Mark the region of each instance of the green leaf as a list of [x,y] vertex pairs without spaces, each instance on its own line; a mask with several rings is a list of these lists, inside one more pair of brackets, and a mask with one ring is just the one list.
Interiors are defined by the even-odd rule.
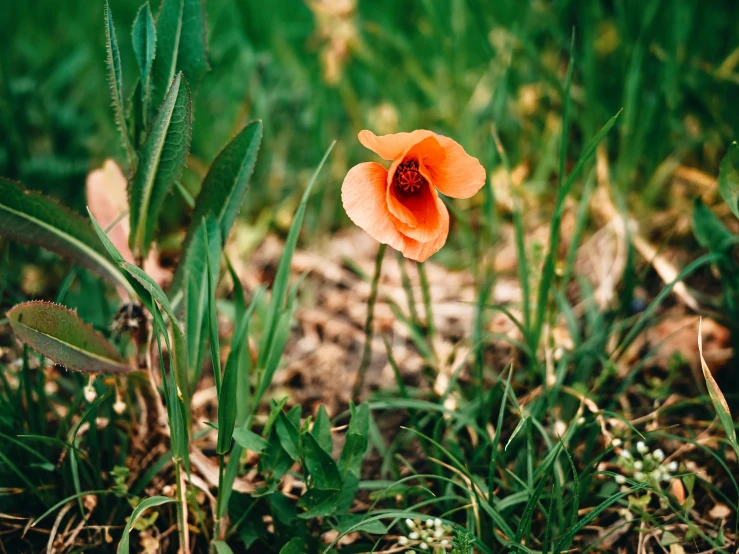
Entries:
[[[335,140],[330,145],[312,176],[304,192],[298,208],[295,213],[278,266],[274,281],[271,298],[264,323],[264,331],[259,350],[257,365],[258,369],[265,368],[270,357],[274,357],[275,353],[281,354],[281,350],[272,348],[277,331],[281,324],[280,320],[284,312],[292,259],[295,250],[302,225],[308,200],[320,172],[335,144]],[[266,373],[260,385],[259,392],[256,396],[257,402],[269,384],[266,378],[272,376]]]
[[190,226],[183,247],[183,258],[176,271],[173,281],[173,288],[176,292],[182,286],[186,272],[193,273],[193,267],[200,267],[197,250],[192,251],[192,245],[198,238],[200,224],[204,217],[213,216],[220,228],[221,236],[225,243],[240,208],[253,172],[261,142],[263,125],[259,120],[248,125],[221,151],[212,164],[203,182],[193,213]]
[[[556,461],[558,455],[554,455],[550,460],[532,495],[526,505],[517,529],[514,541],[519,544],[523,536],[527,531],[532,519],[533,513],[546,485],[548,481]],[[555,452],[559,453],[560,444]]]
[[16,305],[7,314],[9,324],[18,337],[29,346],[54,362],[72,370],[94,373],[98,372],[111,373],[129,373],[136,370],[127,365],[112,344],[90,326],[82,321],[76,313],[60,305],[38,301],[33,301]]
[[718,183],[720,193],[729,206],[734,215],[739,219],[739,145],[736,141],[731,143],[727,152],[720,165]]
[[720,422],[727,436],[729,442],[739,459],[739,444],[737,441],[736,431],[733,420],[727,401],[718,386],[703,356],[702,333],[702,317],[699,323],[698,338],[699,355],[703,373],[709,395]]
[[303,508],[307,508],[307,511],[297,516],[303,519],[310,519],[316,517],[325,517],[330,515],[335,512],[338,502],[340,494],[340,490],[309,489],[299,500],[297,506]]
[[283,413],[280,413],[277,418],[275,427],[276,433],[283,448],[294,461],[300,459],[300,433],[297,426]]
[[138,517],[147,509],[168,503],[174,502],[177,500],[164,496],[156,496],[145,499],[137,505],[125,526],[123,531],[123,535],[117,549],[117,554],[128,554],[130,547],[130,532]]
[[245,449],[262,454],[268,446],[269,442],[257,434],[247,429],[241,428],[233,430],[233,438],[236,443]]
[[280,554],[302,554],[306,553],[304,540],[300,537],[294,537],[287,543],[286,543],[280,551]]
[[207,57],[205,15],[203,7],[203,0],[164,0],[157,18],[157,53],[152,66],[152,99],[155,106],[162,101],[176,73],[181,72],[196,90],[201,77],[209,68]]
[[519,433],[519,432],[523,430],[525,426],[528,421],[529,416],[523,416],[519,422],[511,435],[504,448],[506,452],[508,447],[514,439]]
[[0,236],[26,244],[38,245],[63,257],[68,258],[122,286],[133,295],[131,288],[119,270],[107,257],[93,231],[84,219],[39,194],[24,190],[15,183],[0,178]]
[[213,541],[213,545],[217,554],[233,554],[232,550],[225,542],[221,541]]
[[129,164],[135,159],[135,153],[130,140],[127,129],[124,110],[124,100],[122,84],[122,73],[120,53],[111,11],[108,2],[106,1],[104,10],[106,43],[108,74],[108,80],[111,92],[116,123],[122,136],[124,149],[125,148]]
[[165,197],[170,191],[175,180],[179,179],[188,154],[191,135],[191,102],[189,88],[181,73],[178,73],[152,124],[151,129],[141,149],[138,169],[129,187],[130,224],[131,228],[130,245],[133,252],[142,259],[147,256]]
[[216,220],[209,216],[200,222],[195,239],[188,250],[189,258],[187,273],[188,285],[187,289],[185,330],[188,343],[188,358],[190,365],[190,371],[197,381],[201,370],[209,325],[209,284],[212,279],[214,285],[218,282],[219,266],[218,262],[222,252],[222,241]]
[[692,220],[692,228],[697,241],[704,248],[712,252],[730,253],[731,249],[736,245],[739,239],[728,230],[717,216],[704,204],[700,198],[696,198]]
[[350,532],[362,532],[381,535],[388,533],[388,528],[379,520],[369,520],[367,515],[355,514],[347,514],[340,519],[338,524],[335,529],[343,534]]
[[333,442],[331,432],[331,422],[325,407],[322,403],[319,407],[318,411],[312,430],[313,434],[321,448],[326,452],[331,453],[333,449]]
[[150,87],[149,83],[151,68],[156,52],[156,28],[149,4],[147,1],[139,10],[134,21],[132,32],[132,40],[133,48],[138,66],[142,88],[141,101],[145,104],[147,103],[150,95]]
[[[234,429],[237,411],[237,383],[240,357],[244,346],[248,341],[248,332],[250,320],[257,303],[255,297],[252,301],[248,310],[242,317],[232,339],[231,350],[226,365],[220,390],[218,409],[218,418],[219,428],[217,453],[224,454],[230,451],[232,435],[235,439]],[[263,439],[255,435],[262,443],[262,451],[255,448],[245,447],[256,452],[262,452],[268,443]]]
[[315,438],[310,432],[303,435],[303,445],[304,462],[306,467],[312,478],[314,486],[320,489],[340,489],[342,482],[336,463],[331,457],[330,454],[322,449]]

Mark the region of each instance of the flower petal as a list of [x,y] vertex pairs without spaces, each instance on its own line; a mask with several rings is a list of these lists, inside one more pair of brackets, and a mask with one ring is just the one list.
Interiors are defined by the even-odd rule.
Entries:
[[416,130],[410,133],[400,133],[378,136],[367,130],[363,130],[358,135],[359,142],[364,146],[377,154],[384,159],[389,160],[394,160],[400,156],[411,147],[429,136],[436,136],[433,132],[426,130]]
[[485,170],[477,159],[467,154],[461,145],[447,137],[436,135],[438,141],[445,151],[446,155],[443,159],[429,159],[426,165],[437,189],[444,194],[454,198],[469,198],[475,195],[484,185],[486,181]]
[[440,216],[439,235],[435,238],[427,242],[420,242],[408,237],[404,237],[404,243],[401,251],[405,257],[421,262],[425,261],[432,255],[438,251],[445,243],[447,239],[449,230],[449,212],[441,199],[437,199]]
[[391,215],[388,210],[386,198],[387,180],[387,170],[380,164],[373,162],[366,162],[354,166],[348,173],[344,180],[342,187],[342,200],[346,213],[354,223],[379,242],[389,245],[398,250],[402,250],[407,239],[398,230],[393,223]]

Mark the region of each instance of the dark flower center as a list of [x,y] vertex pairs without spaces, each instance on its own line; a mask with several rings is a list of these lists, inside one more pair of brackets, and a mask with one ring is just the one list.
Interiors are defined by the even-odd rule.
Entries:
[[397,191],[404,195],[410,195],[418,191],[426,183],[426,179],[422,175],[419,170],[419,165],[417,160],[409,160],[398,165],[395,174],[394,181],[394,185]]

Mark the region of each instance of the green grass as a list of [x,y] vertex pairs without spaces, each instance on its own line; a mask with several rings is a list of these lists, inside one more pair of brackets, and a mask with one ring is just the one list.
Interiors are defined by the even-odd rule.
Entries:
[[[137,178],[167,203],[155,238],[164,257],[184,257],[182,278],[163,290],[135,264],[126,263],[95,221],[96,234],[70,226],[63,239],[75,247],[74,262],[0,236],[0,302],[2,317],[15,304],[38,297],[66,304],[125,355],[150,351],[145,372],[94,379],[95,401],[85,399],[86,374],[43,369],[45,358],[15,341],[6,320],[0,318],[0,504],[5,551],[45,551],[51,534],[68,541],[59,552],[127,552],[152,539],[168,553],[187,543],[193,552],[371,552],[402,545],[422,552],[423,533],[439,532],[453,553],[633,551],[652,533],[665,546],[679,541],[687,551],[734,551],[739,535],[736,439],[730,412],[738,393],[728,377],[696,382],[684,360],[657,367],[650,360],[660,345],[647,344],[635,357],[630,349],[673,303],[674,285],[687,279],[708,313],[736,335],[735,223],[697,203],[692,222],[695,237],[649,237],[687,255],[675,282],[660,283],[629,243],[616,297],[606,308],[594,302],[593,283],[578,272],[578,248],[594,232],[588,205],[603,179],[596,174],[596,149],[607,159],[614,200],[619,209],[643,221],[673,206],[672,190],[662,171],[682,164],[719,178],[721,196],[736,209],[736,167],[725,153],[739,126],[734,100],[739,82],[738,30],[732,2],[520,2],[359,0],[356,10],[327,24],[301,2],[207,1],[210,72],[192,88],[192,136],[188,163],[179,179],[187,118],[150,117],[143,95],[134,131],[121,142],[115,119],[125,119],[138,75],[130,31],[139,3],[112,1],[117,43],[105,31],[102,5],[68,1],[52,13],[13,2],[0,9],[0,174],[84,214],[84,176],[109,156],[125,166],[128,149],[139,154]],[[512,200],[510,212],[499,205],[501,189],[489,185],[470,201],[449,201],[453,222],[449,243],[432,261],[468,273],[475,283],[473,324],[451,348],[470,347],[470,355],[453,368],[446,391],[433,390],[434,376],[445,367],[434,322],[431,273],[398,257],[408,309],[387,300],[424,364],[420,382],[408,382],[387,338],[383,336],[396,381],[362,398],[333,416],[269,397],[308,280],[291,277],[291,262],[297,247],[309,250],[349,224],[340,202],[340,181],[354,163],[374,159],[355,139],[361,128],[381,133],[426,128],[451,136],[481,161],[489,177],[500,171]],[[273,281],[255,290],[244,290],[222,248],[230,235],[266,228],[286,239]],[[118,305],[110,286],[75,263],[92,251],[103,257],[152,318],[148,346],[109,332]],[[230,217],[256,157],[257,132],[242,134],[212,176],[205,177],[214,158],[246,123],[261,118],[264,136],[237,226]],[[492,255],[507,228],[513,228],[516,269],[510,276],[496,272]],[[523,302],[497,305],[491,293],[497,280],[516,275]],[[333,80],[324,66],[331,38],[350,36],[349,47]],[[380,249],[374,274],[356,270],[372,289],[365,335],[372,338],[372,306],[382,294]],[[658,447],[677,462],[670,483],[639,475],[641,466],[662,467]],[[216,391],[208,412],[193,415],[191,399],[211,377]],[[208,457],[218,475],[204,496],[194,453]],[[492,317],[499,312],[515,324],[519,338],[491,332]],[[154,233],[158,209],[139,220],[139,233]],[[138,132],[147,119],[164,130],[150,141]],[[234,482],[258,474],[254,491],[237,492]],[[530,238],[544,221],[549,242],[544,248]],[[565,215],[575,221],[568,245],[561,240]],[[179,111],[187,112],[186,88],[178,79]],[[552,330],[567,330],[572,344],[562,347]],[[235,326],[232,338],[218,332],[224,317]],[[524,184],[514,185],[513,172],[526,165]],[[222,293],[223,264],[234,291]],[[721,519],[709,515],[719,503],[729,509]],[[634,302],[637,287],[649,298],[644,307]],[[189,224],[188,240],[182,241],[192,211],[205,217]],[[231,355],[221,360],[221,347],[230,341]],[[112,110],[108,78],[118,102]],[[0,219],[10,213],[0,197]]]

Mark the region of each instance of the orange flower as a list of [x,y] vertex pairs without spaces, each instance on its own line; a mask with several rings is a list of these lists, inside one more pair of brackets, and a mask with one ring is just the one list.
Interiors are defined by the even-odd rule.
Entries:
[[408,258],[422,262],[440,249],[446,241],[449,229],[449,213],[438,192],[453,198],[470,198],[485,184],[485,171],[477,159],[467,154],[461,146],[450,138],[425,130],[379,136],[364,129],[358,136],[360,143],[386,160],[392,160],[389,171],[379,163],[369,162],[358,164],[349,171],[342,185],[342,199],[344,207],[351,220],[379,242],[387,244],[400,251]]

